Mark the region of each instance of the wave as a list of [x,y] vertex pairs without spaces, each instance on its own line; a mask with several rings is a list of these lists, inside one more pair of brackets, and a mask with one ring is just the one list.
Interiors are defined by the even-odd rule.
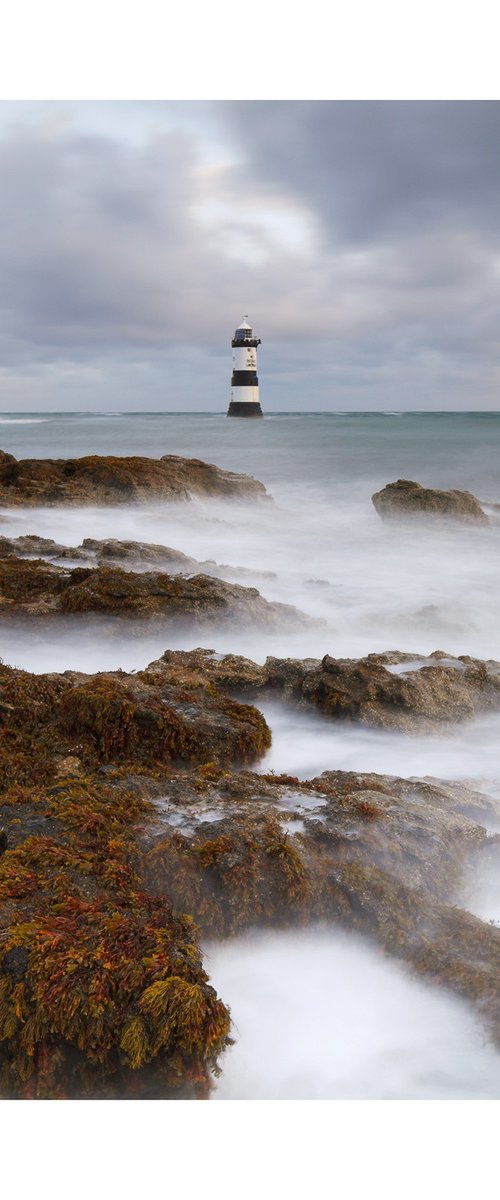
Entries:
[[0,424],[8,424],[6,425],[15,424],[31,424],[46,423],[50,418],[10,418],[0,417]]

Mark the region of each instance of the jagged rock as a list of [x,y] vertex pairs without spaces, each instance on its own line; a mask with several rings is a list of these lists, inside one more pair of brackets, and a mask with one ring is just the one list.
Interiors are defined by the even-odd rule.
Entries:
[[266,601],[255,588],[250,588],[202,575],[187,577],[154,572],[137,573],[113,567],[79,568],[69,569],[39,560],[8,558],[0,561],[0,610],[2,614],[36,616],[63,614],[93,614],[135,618],[145,620],[158,618],[165,622],[190,624],[196,626],[243,621],[249,626],[268,629],[301,628],[315,622],[291,606]]
[[174,681],[179,678],[208,680],[223,691],[235,694],[240,691],[259,691],[265,688],[267,680],[266,666],[261,666],[239,655],[223,654],[201,647],[191,651],[176,651],[166,650],[160,658],[151,662],[142,674],[147,678],[148,674],[159,675],[166,680]]
[[145,501],[185,501],[193,496],[270,499],[264,485],[250,476],[230,472],[199,460],[167,455],[159,459],[91,455],[78,459],[52,459],[0,460],[0,506],[81,505],[139,503]]
[[368,725],[411,732],[420,732],[471,718],[478,713],[500,709],[500,662],[473,659],[468,656],[453,657],[440,650],[426,657],[396,652],[370,655],[360,660],[336,659],[326,654],[323,659],[292,660],[267,657],[263,667],[239,656],[215,655],[213,651],[198,649],[190,652],[168,651],[147,669],[162,671],[166,676],[178,666],[185,671],[192,669],[233,695],[277,697],[298,705],[317,708],[332,719],[357,721]]
[[373,505],[382,518],[413,517],[424,517],[452,519],[468,523],[488,524],[488,519],[477,499],[469,491],[445,490],[424,487],[417,482],[401,479],[387,485],[383,489],[372,496]]
[[11,463],[15,463],[16,461],[15,457],[11,454],[0,449],[0,466],[4,465]]
[[437,723],[449,723],[472,718],[476,713],[500,708],[500,663],[487,663],[464,656],[453,660],[438,652],[436,656],[372,655],[360,660],[339,660],[326,655],[321,662],[298,663],[268,659],[266,665],[269,684],[272,689],[305,703],[312,704],[331,717],[360,721],[365,724],[408,731],[428,729]]

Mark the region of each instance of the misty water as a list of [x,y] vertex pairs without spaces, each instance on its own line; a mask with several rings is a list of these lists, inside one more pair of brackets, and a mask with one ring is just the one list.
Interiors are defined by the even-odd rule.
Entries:
[[[500,523],[486,527],[383,523],[371,504],[371,494],[393,479],[408,478],[439,487],[467,488],[490,506],[500,502],[500,414],[315,414],[273,414],[261,422],[227,421],[222,414],[28,414],[0,417],[0,447],[20,457],[60,457],[90,453],[181,454],[252,474],[266,484],[275,502],[266,504],[196,500],[189,504],[83,509],[0,510],[0,533],[10,537],[34,532],[74,547],[85,537],[130,539],[173,547],[195,558],[227,565],[227,578],[258,589],[267,600],[291,603],[316,622],[301,630],[257,631],[240,627],[202,630],[133,627],[115,622],[0,623],[0,655],[4,661],[33,671],[139,669],[167,649],[205,646],[262,661],[268,655],[296,657],[355,657],[392,648],[418,655],[444,649],[448,654],[500,659]],[[236,940],[211,951],[214,980],[231,1007],[239,1041],[227,1058],[219,1096],[391,1096],[500,1096],[498,1061],[466,1006],[423,985],[361,942],[313,931]],[[406,735],[325,721],[319,716],[271,704],[263,708],[273,732],[273,746],[257,770],[285,771],[304,779],[334,769],[464,780],[500,796],[499,715],[489,714],[440,735]],[[494,871],[491,880],[471,880],[464,903],[487,921],[500,918]],[[327,1040],[328,1012],[332,1027],[341,1024],[342,1042]],[[359,995],[370,996],[370,1014],[355,1006]],[[325,994],[325,1005],[313,1016],[317,996]],[[295,988],[296,978],[311,980],[306,990]],[[268,1051],[256,1049],[259,1028]]]
[[481,1026],[463,1002],[422,983],[362,938],[330,929],[279,932],[253,932],[222,945],[208,944],[205,957],[212,981],[232,1009],[237,1042],[223,1057],[223,1074],[216,1091],[216,1099],[463,1099],[500,1099],[500,1056],[492,1049]]

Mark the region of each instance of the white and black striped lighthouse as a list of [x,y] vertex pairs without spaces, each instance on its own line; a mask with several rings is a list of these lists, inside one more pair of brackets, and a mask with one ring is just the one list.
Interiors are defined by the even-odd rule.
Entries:
[[262,339],[254,337],[248,318],[244,316],[242,322],[236,329],[232,340],[233,356],[233,369],[231,383],[231,396],[227,416],[242,417],[262,417],[262,412],[259,400],[259,389],[257,371],[257,347]]

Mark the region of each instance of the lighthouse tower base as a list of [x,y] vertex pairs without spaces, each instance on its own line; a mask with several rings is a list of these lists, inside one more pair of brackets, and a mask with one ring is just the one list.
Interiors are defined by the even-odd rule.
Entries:
[[262,418],[263,414],[259,402],[237,401],[231,401],[227,413],[227,417],[258,418]]

